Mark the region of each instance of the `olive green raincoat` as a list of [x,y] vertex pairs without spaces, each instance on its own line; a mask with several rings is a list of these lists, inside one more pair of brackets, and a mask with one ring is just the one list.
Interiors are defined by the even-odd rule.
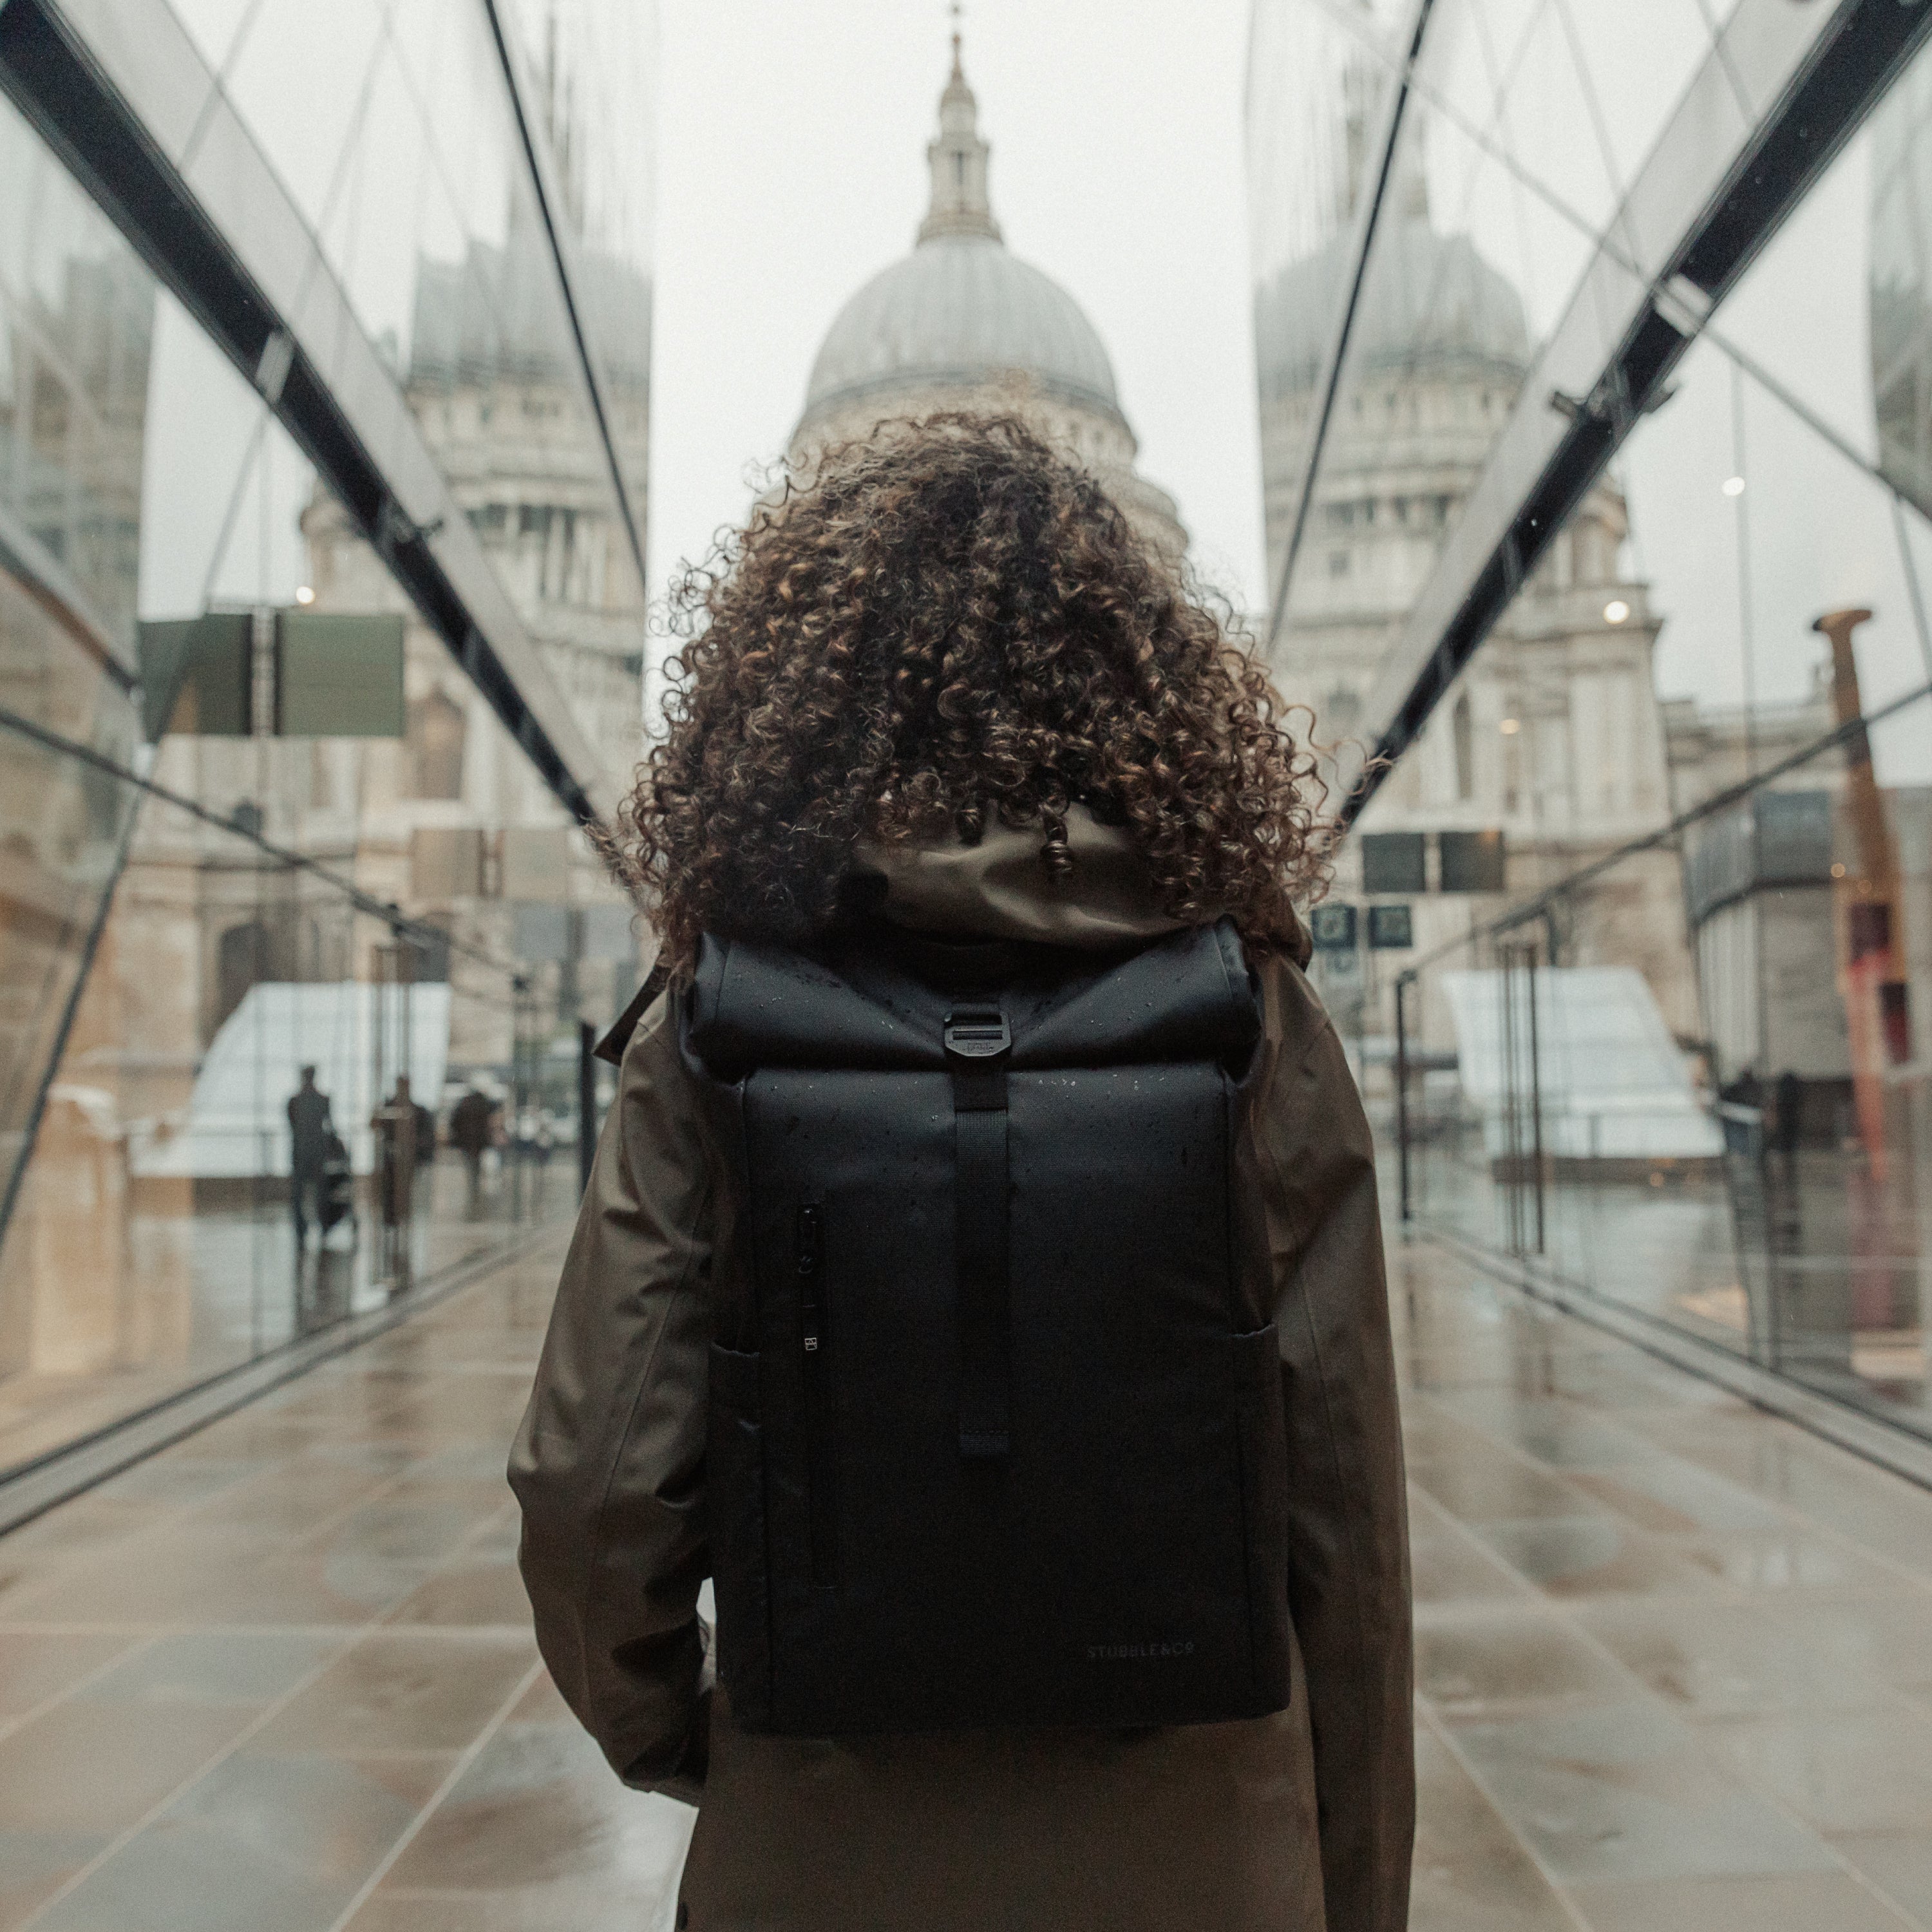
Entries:
[[[676,1043],[676,994],[656,1000],[634,1029],[569,1255],[510,1477],[525,1511],[521,1561],[542,1650],[560,1688],[622,1776],[700,1805],[680,1907],[692,1932],[1403,1932],[1414,1815],[1410,1615],[1402,1460],[1371,1139],[1339,1042],[1300,969],[1275,957],[1261,961],[1268,1100],[1240,1172],[1264,1198],[1275,1257],[1275,1307],[1282,1356],[1294,1526],[1288,1588],[1298,1642],[1292,1703],[1266,1719],[1122,1732],[1050,1730],[806,1741],[743,1732],[710,1678],[696,1600],[707,1574],[704,1458],[714,1233],[730,1204]],[[1107,946],[1166,930],[1124,836],[1076,813],[1071,879],[1050,881],[1037,861],[1038,835],[995,830],[975,847],[869,850],[891,918],[924,930]]]

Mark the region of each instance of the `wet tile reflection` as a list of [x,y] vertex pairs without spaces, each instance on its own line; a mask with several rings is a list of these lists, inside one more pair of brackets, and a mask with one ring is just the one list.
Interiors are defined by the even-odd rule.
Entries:
[[[534,1663],[500,1464],[555,1279],[554,1252],[508,1267],[410,1324],[0,1543],[0,1932],[573,1932],[607,1926],[666,1932],[692,1813],[618,1785]],[[1417,1589],[1420,1812],[1412,1932],[1924,1932],[1932,1904],[1932,1498],[1419,1246],[1397,1251]]]
[[1822,1842],[1736,1781],[1720,1776],[1693,1735],[1650,1702],[1632,1700],[1591,1708],[1462,1726],[1456,1739],[1508,1820],[1558,1878],[1574,1884],[1607,1879],[1740,1876],[1828,1869],[1835,1863]]

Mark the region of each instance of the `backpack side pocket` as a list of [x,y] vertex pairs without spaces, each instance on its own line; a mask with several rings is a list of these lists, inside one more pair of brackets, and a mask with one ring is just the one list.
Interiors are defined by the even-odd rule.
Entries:
[[1288,1505],[1284,1394],[1277,1330],[1273,1325],[1233,1337],[1240,1482],[1245,1534],[1248,1605],[1253,1689],[1259,1711],[1283,1708],[1289,1701],[1291,1678],[1289,1617],[1287,1594]]
[[711,1554],[718,1618],[716,1637],[718,1675],[730,1699],[734,1714],[748,1729],[761,1729],[770,1724],[772,1696],[770,1588],[759,1388],[760,1355],[714,1346],[710,1348],[706,1484]]

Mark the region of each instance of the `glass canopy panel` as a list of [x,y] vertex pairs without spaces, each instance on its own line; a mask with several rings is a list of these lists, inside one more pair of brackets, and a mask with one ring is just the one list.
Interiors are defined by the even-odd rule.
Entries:
[[1869,608],[1876,614],[1858,628],[1856,647],[1865,706],[1872,709],[1924,680],[1914,588],[1896,540],[1892,491],[1706,341],[1679,365],[1671,399],[1634,434],[1620,460],[1629,493],[1634,554],[1662,628],[1656,660],[1659,692],[1713,705],[1789,707],[1817,702],[1829,660],[1826,640],[1810,628],[1817,617],[1842,608]]
[[261,13],[260,0],[171,0],[172,9],[208,68],[217,74],[224,71],[237,51],[238,39]]
[[[382,14],[358,1],[344,28],[316,10],[271,0],[239,40],[229,86],[238,112],[289,184],[363,328],[391,370],[514,605],[540,639],[575,626],[580,644],[620,665],[640,651],[643,596],[630,532],[619,504],[500,58],[483,13],[464,0],[431,0]],[[648,244],[622,234],[627,252],[586,244],[578,250],[584,316],[610,392],[613,430],[641,520],[647,423],[650,282],[636,264]],[[640,215],[643,190],[632,168],[626,197],[610,180],[613,167],[574,160],[560,171],[566,222],[591,209],[615,232]],[[553,70],[534,80],[532,111],[559,152],[590,152],[566,76]],[[285,112],[311,74],[320,107],[313,116]],[[591,92],[613,124],[615,106]]]
[[1577,57],[1559,0],[1545,0],[1510,59],[1502,88],[1498,130],[1506,152],[1518,167],[1575,214],[1592,233],[1600,235],[1607,230],[1621,197],[1621,184],[1612,170],[1607,130]]
[[[1922,509],[1932,514],[1932,58],[1922,53],[1879,106],[1862,142],[1868,148],[1871,215],[1870,267],[1864,290],[1870,304],[1870,360],[1875,424],[1880,467]],[[1838,301],[1856,310],[1858,290],[1839,284]]]
[[1713,332],[1866,462],[1878,464],[1922,506],[1932,508],[1932,58],[1922,52],[1758,259],[1712,320]]
[[1736,500],[1725,494],[1724,485],[1738,470],[1734,370],[1712,344],[1701,341],[1690,350],[1675,373],[1672,400],[1646,420],[1618,456],[1617,467],[1630,507],[1630,554],[1636,575],[1648,585],[1649,605],[1664,620],[1654,664],[1658,688],[1666,698],[1695,690],[1713,703],[1738,704],[1751,680],[1745,661],[1745,598],[1738,566],[1742,528]]
[[1606,7],[1588,0],[1552,0],[1591,107],[1591,135],[1605,151],[1606,165],[1620,199],[1647,158],[1659,133],[1682,99],[1691,77],[1709,56],[1714,41],[1704,0],[1648,0],[1642,6]]
[[568,113],[546,112],[544,131],[577,247],[574,265],[582,320],[602,383],[632,509],[641,529],[646,499],[655,148],[635,135],[653,115],[656,80],[656,11],[650,0],[588,0],[562,11],[535,0],[515,0],[511,10],[524,52],[524,70],[544,103],[568,103]]
[[1504,92],[1520,60],[1522,48],[1548,0],[1446,0],[1432,10],[1419,84],[1430,106],[1456,120],[1472,135],[1493,131]]
[[1328,10],[1309,0],[1258,0],[1252,14],[1247,80],[1246,131],[1266,546],[1270,586],[1277,584],[1304,469],[1317,384],[1346,298],[1347,255],[1369,151],[1388,110],[1399,8]]
[[314,470],[260,396],[169,292],[158,296],[146,412],[147,434],[141,509],[139,608],[143,620],[194,617],[212,608],[286,604],[309,579],[299,520],[315,494]]
[[[234,36],[221,70],[223,88],[235,111],[265,152],[310,228],[322,231],[349,182],[375,76],[388,52],[383,8],[374,0],[332,0],[326,8],[292,4],[292,0],[266,0]],[[394,190],[406,187],[406,177],[389,184],[392,208],[407,204]]]
[[61,169],[10,104],[0,106],[0,544],[64,612],[72,638],[93,654],[109,653],[124,668],[134,664],[134,576],[147,386],[156,299],[154,279],[111,225]]

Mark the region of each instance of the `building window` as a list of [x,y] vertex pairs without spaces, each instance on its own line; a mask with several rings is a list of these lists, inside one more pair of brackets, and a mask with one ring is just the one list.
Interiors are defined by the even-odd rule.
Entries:
[[454,800],[461,797],[466,722],[462,706],[440,689],[407,706],[407,734],[412,770],[412,794],[416,798]]
[[1469,694],[1466,690],[1458,698],[1451,719],[1456,798],[1467,802],[1474,796],[1474,738],[1472,715]]
[[1330,575],[1333,578],[1340,578],[1348,574],[1350,568],[1350,553],[1346,550],[1336,550],[1330,553],[1328,565]]

